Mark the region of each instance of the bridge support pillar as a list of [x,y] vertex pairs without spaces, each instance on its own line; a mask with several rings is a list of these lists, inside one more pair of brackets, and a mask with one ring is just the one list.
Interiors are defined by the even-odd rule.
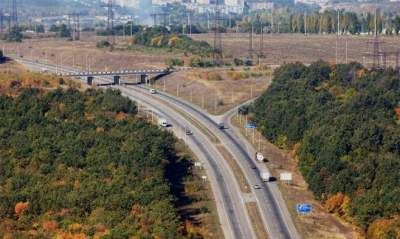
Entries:
[[140,77],[140,83],[143,84],[147,84],[147,75],[145,74],[141,74]]
[[94,77],[92,76],[87,76],[87,84],[89,85],[93,85],[93,81]]
[[115,85],[119,85],[120,83],[120,76],[116,75],[114,76],[113,77],[113,84]]

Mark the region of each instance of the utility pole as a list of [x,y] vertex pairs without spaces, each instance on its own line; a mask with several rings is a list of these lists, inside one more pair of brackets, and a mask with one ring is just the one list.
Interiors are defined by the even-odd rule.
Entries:
[[348,64],[348,39],[346,36],[346,41],[345,45],[346,43],[346,48],[345,52],[346,58],[345,56],[346,60],[346,64]]
[[207,28],[209,32],[210,29],[210,14],[207,10]]
[[80,40],[80,14],[78,13],[76,14],[77,22],[76,30],[77,34],[77,40]]
[[337,30],[336,45],[336,66],[338,63],[338,51],[339,37],[340,21],[340,13],[338,8],[337,13]]
[[306,37],[307,35],[307,12],[305,12],[304,20],[305,32],[304,31]]
[[273,13],[274,15],[274,11],[272,8],[271,13],[271,33],[275,32],[274,31],[274,18]]
[[133,18],[132,21],[130,25],[130,36],[132,39],[133,35]]
[[188,15],[188,20],[189,32],[189,36],[193,35],[192,34],[192,30],[191,17],[191,12],[189,12]]
[[70,13],[72,14],[68,14],[68,28],[70,32],[71,36],[71,38],[73,41],[78,40],[80,40],[80,17],[79,13]]
[[250,17],[250,22],[249,37],[249,50],[248,48],[249,54],[249,58],[252,59],[253,57],[253,23],[251,18]]

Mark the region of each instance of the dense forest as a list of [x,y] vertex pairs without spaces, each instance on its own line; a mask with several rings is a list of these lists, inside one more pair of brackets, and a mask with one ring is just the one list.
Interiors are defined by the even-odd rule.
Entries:
[[271,141],[283,148],[293,148],[297,153],[300,170],[317,198],[322,201],[330,212],[335,213],[350,221],[357,223],[367,234],[369,238],[400,238],[400,232],[400,124],[400,81],[398,72],[394,70],[368,70],[356,63],[345,65],[330,65],[325,62],[319,61],[307,67],[299,63],[285,65],[276,70],[272,86],[254,103],[254,120],[258,123],[263,134]]
[[77,238],[93,237],[112,238],[179,238],[186,237],[182,223],[174,207],[174,200],[167,175],[170,167],[177,158],[174,147],[175,139],[170,133],[162,131],[137,117],[135,103],[121,96],[119,91],[111,90],[102,91],[90,89],[84,92],[73,89],[60,89],[47,92],[32,88],[27,88],[15,97],[0,95],[0,237],[8,236],[14,238]]

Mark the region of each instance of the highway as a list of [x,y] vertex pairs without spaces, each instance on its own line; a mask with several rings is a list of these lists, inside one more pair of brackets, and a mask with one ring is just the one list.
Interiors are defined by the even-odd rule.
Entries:
[[[213,192],[217,207],[220,222],[225,238],[236,238],[251,239],[256,237],[249,218],[240,189],[234,174],[225,160],[207,136],[199,129],[198,129],[190,122],[170,107],[162,104],[151,96],[147,91],[141,92],[125,86],[111,86],[120,90],[122,94],[134,100],[152,110],[157,115],[167,118],[172,125],[171,129],[178,137],[180,136],[191,149],[199,160],[203,163],[212,186]],[[50,72],[67,72],[72,73],[75,71],[70,68],[62,68],[49,64],[43,65],[38,62],[17,58],[16,60],[22,64],[35,71],[40,71],[44,67]],[[183,133],[183,129],[188,127],[194,132],[193,136],[182,137]]]
[[[236,108],[228,112],[222,119],[223,123],[228,127],[223,130],[219,129],[216,121],[207,113],[198,107],[181,99],[163,92],[160,92],[153,97],[157,97],[166,102],[173,105],[188,114],[214,133],[223,144],[234,157],[251,185],[257,184],[261,186],[261,190],[253,190],[255,198],[261,213],[265,227],[269,235],[273,238],[287,238],[298,239],[300,236],[295,226],[280,192],[276,182],[271,182],[263,183],[259,175],[259,172],[266,169],[254,161],[255,150],[250,144],[230,122],[231,117],[236,113]],[[128,86],[139,91],[147,92],[148,88],[141,86]],[[252,169],[255,166],[257,170]]]

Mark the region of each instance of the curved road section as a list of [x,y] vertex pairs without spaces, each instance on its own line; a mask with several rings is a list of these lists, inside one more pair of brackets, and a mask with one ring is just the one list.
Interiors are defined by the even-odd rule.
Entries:
[[[254,194],[266,229],[271,238],[275,239],[282,238],[287,238],[298,239],[300,236],[295,227],[282,196],[276,183],[272,182],[264,183],[259,176],[261,168],[256,164],[254,159],[255,151],[254,149],[229,122],[230,117],[224,117],[225,124],[231,126],[221,131],[218,127],[218,122],[216,122],[206,113],[198,107],[176,97],[160,91],[155,97],[167,102],[184,111],[214,133],[235,158],[245,175],[248,181],[253,185],[257,184],[261,186],[261,190],[254,190]],[[129,86],[128,88],[140,91],[148,91],[147,87]],[[233,115],[235,111],[231,111],[230,114]],[[256,166],[257,170],[252,169]]]
[[[225,160],[207,136],[193,125],[181,115],[166,105],[160,105],[160,102],[148,96],[142,92],[122,86],[114,86],[120,90],[122,94],[140,103],[150,110],[157,116],[167,118],[172,125],[171,130],[178,136],[180,135],[198,158],[204,165],[211,183],[221,225],[225,238],[251,239],[256,238],[246,209],[244,204],[244,200],[240,192],[240,189],[234,174]],[[38,62],[25,59],[16,58],[17,61],[35,71],[42,71],[44,66],[48,72],[65,73],[74,73],[78,71],[69,67],[62,67]],[[183,137],[185,128],[190,128],[194,134],[193,136]],[[110,81],[105,78],[104,80]]]

